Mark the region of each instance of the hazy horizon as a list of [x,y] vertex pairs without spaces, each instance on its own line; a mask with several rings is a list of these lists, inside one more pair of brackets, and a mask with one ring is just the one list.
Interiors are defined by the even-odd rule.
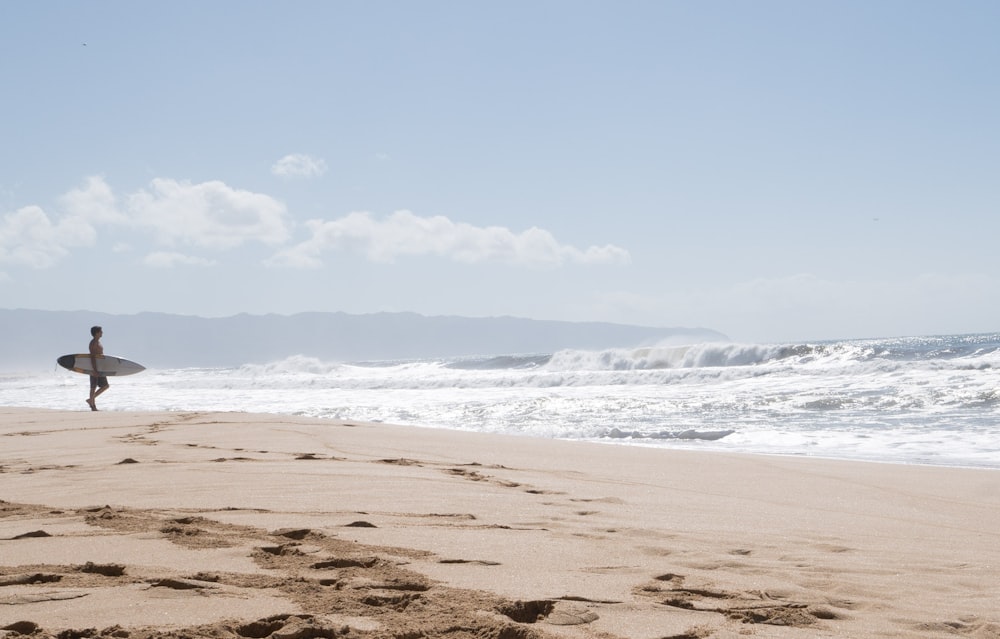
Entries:
[[242,314],[221,318],[155,313],[120,315],[82,311],[0,310],[0,330],[13,337],[0,345],[0,370],[13,370],[25,365],[47,367],[60,355],[86,352],[91,325],[103,325],[105,352],[150,366],[172,367],[229,366],[275,362],[292,357],[315,358],[322,361],[409,360],[445,357],[496,357],[532,353],[551,353],[567,349],[592,350],[637,348],[680,340],[685,343],[727,341],[725,334],[696,327],[651,327],[595,322],[548,322],[514,317],[474,318],[396,313],[355,314],[321,313],[251,315]]

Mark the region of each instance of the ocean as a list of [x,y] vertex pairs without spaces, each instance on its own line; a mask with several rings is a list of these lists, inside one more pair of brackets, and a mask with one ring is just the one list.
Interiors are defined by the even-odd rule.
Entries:
[[[713,343],[530,354],[514,354],[418,361],[332,362],[301,355],[266,364],[250,364],[233,368],[150,369],[139,375],[111,379],[112,389],[97,401],[104,411],[238,411],[309,416],[638,446],[989,468],[1000,469],[1000,333],[784,344]],[[0,405],[86,411],[87,378],[54,366],[46,373],[0,375]]]

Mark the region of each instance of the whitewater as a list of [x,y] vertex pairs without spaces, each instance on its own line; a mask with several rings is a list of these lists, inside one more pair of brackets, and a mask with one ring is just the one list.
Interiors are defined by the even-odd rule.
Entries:
[[[111,379],[112,389],[98,400],[103,411],[236,411],[294,415],[643,446],[991,468],[1000,469],[1000,333],[988,334],[822,342],[807,344],[754,344],[712,343],[534,354],[514,354],[418,361],[326,362],[303,354],[275,362],[228,368],[151,369],[135,376]],[[44,373],[0,375],[0,405],[86,411],[87,378],[55,367]]]

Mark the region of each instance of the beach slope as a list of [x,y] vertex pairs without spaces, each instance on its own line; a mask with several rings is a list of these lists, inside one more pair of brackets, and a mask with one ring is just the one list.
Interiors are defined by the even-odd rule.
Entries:
[[655,639],[725,637],[1000,637],[1000,471],[662,450],[269,415],[186,412],[161,413],[67,412],[0,407],[0,637],[188,637],[304,639],[311,637]]

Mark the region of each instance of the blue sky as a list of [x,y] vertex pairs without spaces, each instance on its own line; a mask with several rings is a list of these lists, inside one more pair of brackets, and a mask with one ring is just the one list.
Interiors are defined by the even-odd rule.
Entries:
[[497,316],[714,328],[739,341],[781,341],[995,331],[1000,317],[1000,4],[991,1],[744,1],[265,2],[219,0],[211,2],[7,2],[0,5],[0,307],[115,312],[155,311],[212,317],[248,313],[412,311],[428,315]]

